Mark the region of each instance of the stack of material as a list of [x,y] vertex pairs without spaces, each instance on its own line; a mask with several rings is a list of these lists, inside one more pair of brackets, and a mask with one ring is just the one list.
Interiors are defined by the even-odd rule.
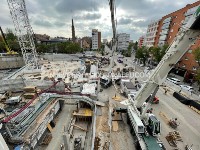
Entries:
[[177,131],[173,131],[175,132],[169,132],[169,133],[166,137],[167,140],[170,145],[174,147],[177,147],[177,141],[183,141],[181,137],[179,132]]
[[28,87],[24,87],[24,92],[29,93],[35,93],[36,91],[36,87],[34,86],[26,86]]
[[26,86],[28,87],[24,87],[24,93],[25,91],[24,98],[27,99],[32,99],[35,95],[37,91],[37,88],[34,86]]
[[96,91],[97,85],[96,83],[92,83],[90,84],[86,83],[83,85],[83,89],[81,93],[83,94],[87,94],[96,95]]
[[25,93],[24,96],[25,99],[32,99],[35,95],[35,93]]

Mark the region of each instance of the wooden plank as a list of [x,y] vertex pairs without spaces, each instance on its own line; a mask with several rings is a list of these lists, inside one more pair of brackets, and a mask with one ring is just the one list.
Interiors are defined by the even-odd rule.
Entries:
[[94,101],[96,105],[104,107],[105,105],[105,103],[98,101]]
[[53,130],[53,129],[49,123],[48,122],[47,128],[48,126],[49,131],[52,132]]
[[82,130],[87,132],[87,129],[85,129],[79,126],[74,124],[73,126],[78,128]]
[[119,128],[118,123],[117,121],[112,121],[112,128],[114,132],[117,132]]

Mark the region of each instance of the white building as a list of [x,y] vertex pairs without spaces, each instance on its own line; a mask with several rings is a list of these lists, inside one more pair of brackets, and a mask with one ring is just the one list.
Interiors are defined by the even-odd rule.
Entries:
[[103,39],[103,43],[105,44],[109,41],[107,39]]
[[99,31],[96,29],[92,29],[92,49],[95,50],[99,49],[101,45],[101,32],[97,32]]
[[117,35],[117,40],[118,38],[117,43],[117,50],[119,51],[123,51],[128,49],[130,38],[130,34],[122,33],[118,34]]
[[154,46],[156,36],[156,32],[158,31],[159,20],[155,21],[152,21],[148,26],[146,36],[144,43],[144,46],[149,47]]

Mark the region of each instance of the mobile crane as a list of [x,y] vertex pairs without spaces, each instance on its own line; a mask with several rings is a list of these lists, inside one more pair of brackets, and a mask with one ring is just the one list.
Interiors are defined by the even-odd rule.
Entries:
[[[172,43],[168,48],[166,53],[158,65],[155,69],[151,74],[148,80],[141,88],[136,94],[133,100],[129,100],[130,104],[127,109],[128,115],[128,121],[131,125],[131,130],[134,130],[139,144],[139,149],[146,150],[157,150],[161,149],[158,142],[156,138],[152,137],[157,137],[160,133],[160,121],[149,111],[147,111],[149,106],[151,102],[155,96],[158,90],[160,85],[165,81],[166,77],[169,72],[178,61],[190,47],[200,36],[200,14],[198,10],[200,10],[200,6],[185,26],[181,27],[179,32]],[[144,105],[144,101],[152,94],[150,101]],[[151,140],[151,144],[148,145],[149,135],[147,139],[147,134],[152,136]],[[154,146],[151,145],[154,143]]]
[[0,26],[0,31],[2,36],[3,42],[7,51],[7,54],[15,55],[18,54],[18,53],[11,50],[10,46],[9,46],[7,41],[5,37],[5,33],[4,35],[2,28]]

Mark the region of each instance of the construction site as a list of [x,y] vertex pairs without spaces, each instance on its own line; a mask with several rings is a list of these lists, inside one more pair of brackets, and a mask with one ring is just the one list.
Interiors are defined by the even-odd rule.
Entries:
[[[146,71],[133,66],[131,57],[119,61],[116,49],[117,39],[116,34],[115,11],[115,4],[113,0],[109,1],[113,34],[112,46],[107,55],[103,57],[100,52],[96,52],[87,56],[83,54],[47,54],[39,55],[36,50],[33,38],[33,32],[28,17],[24,0],[20,1],[16,0],[8,1],[9,7],[22,52],[23,59],[16,53],[8,49],[9,53],[0,56],[0,61],[4,61],[1,67],[5,68],[0,73],[0,134],[0,149],[5,150],[115,150],[184,150],[199,150],[200,128],[199,124],[200,116],[199,109],[200,102],[186,92],[178,92],[179,87],[170,81],[166,81],[166,77],[172,68],[179,60],[187,50],[188,46],[194,43],[200,34],[200,14],[194,15],[184,29],[181,29],[173,43],[169,47],[161,62],[145,76],[141,77],[131,77],[135,73],[145,73]],[[7,62],[13,70],[6,70]],[[73,24],[71,29],[74,30]]]

